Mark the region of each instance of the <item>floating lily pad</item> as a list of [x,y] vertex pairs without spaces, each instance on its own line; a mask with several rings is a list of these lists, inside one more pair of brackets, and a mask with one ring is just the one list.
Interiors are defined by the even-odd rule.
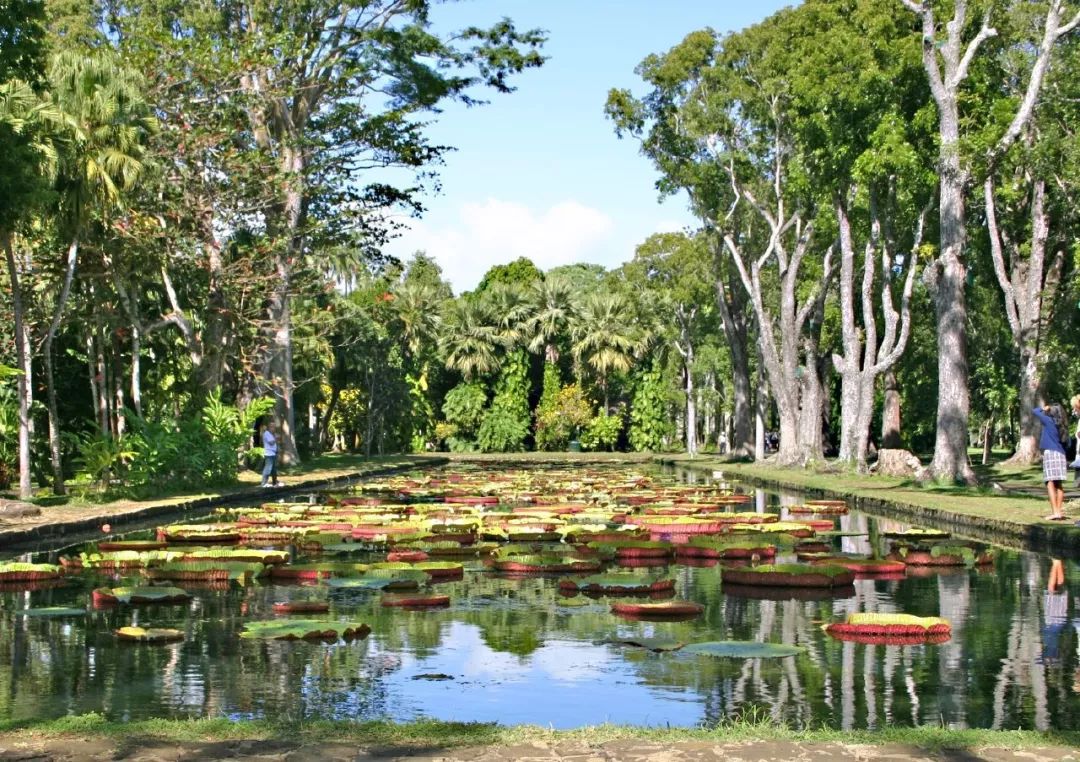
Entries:
[[44,607],[20,610],[15,612],[15,616],[44,617],[58,617],[83,616],[87,613],[85,609],[79,608],[55,607]]
[[247,622],[241,634],[242,638],[253,639],[296,640],[300,639],[317,640],[332,640],[343,639],[347,640],[366,637],[371,629],[365,624],[359,623],[316,620],[300,620],[294,619]]
[[681,650],[688,653],[730,658],[781,658],[795,656],[805,652],[804,648],[797,646],[784,644],[766,643],[751,641],[715,641],[687,645]]
[[146,604],[153,603],[170,603],[187,601],[191,598],[190,594],[179,587],[135,587],[101,588],[92,591],[92,600],[95,605],[114,605],[118,603]]
[[130,626],[120,628],[114,632],[118,639],[131,641],[151,643],[163,643],[181,641],[185,638],[183,631],[167,628],[146,628]]

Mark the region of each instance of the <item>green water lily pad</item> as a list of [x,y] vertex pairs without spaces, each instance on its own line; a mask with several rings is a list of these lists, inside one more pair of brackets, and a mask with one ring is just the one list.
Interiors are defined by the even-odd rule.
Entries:
[[32,608],[14,612],[16,616],[43,617],[55,617],[82,616],[86,615],[87,611],[81,608],[55,607],[43,607],[41,608]]
[[689,653],[731,658],[779,658],[795,656],[805,652],[804,648],[798,646],[750,641],[715,641],[691,644],[684,647],[681,651]]
[[363,623],[319,620],[290,619],[286,620],[255,621],[246,623],[240,637],[247,639],[263,639],[286,640],[308,639],[327,640],[363,638],[370,632],[370,628]]

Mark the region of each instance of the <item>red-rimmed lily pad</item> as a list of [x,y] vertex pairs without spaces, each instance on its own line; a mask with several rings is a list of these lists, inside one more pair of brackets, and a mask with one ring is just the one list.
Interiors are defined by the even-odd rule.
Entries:
[[717,657],[747,659],[752,658],[782,658],[796,656],[804,653],[806,649],[802,647],[788,644],[766,643],[751,641],[715,641],[686,645],[681,652]]
[[425,572],[417,570],[375,569],[369,569],[364,575],[356,577],[334,577],[327,582],[328,586],[337,589],[353,589],[394,590],[401,591],[418,589],[420,585],[426,584],[429,578]]
[[416,608],[435,608],[450,606],[450,595],[390,594],[382,596],[381,605],[387,607]]
[[794,587],[840,587],[852,585],[854,581],[854,572],[840,566],[800,564],[780,564],[773,566],[758,566],[742,569],[725,569],[722,575],[722,580],[725,584]]
[[183,631],[169,628],[145,628],[132,626],[118,628],[115,632],[116,637],[120,640],[145,643],[166,643],[182,641],[185,637]]
[[660,602],[617,602],[612,604],[611,611],[617,615],[638,618],[653,618],[658,619],[681,618],[691,618],[699,616],[704,610],[704,605],[691,601],[673,600]]
[[589,559],[580,559],[570,558],[564,555],[522,554],[494,560],[491,567],[497,571],[518,574],[575,573],[588,573],[599,571],[602,565],[600,561]]
[[824,631],[832,637],[841,640],[849,640],[870,644],[897,645],[908,645],[924,643],[938,644],[948,641],[951,636],[951,624],[945,619],[938,617],[920,617],[906,614],[884,613],[855,613],[848,615],[844,622],[828,624],[823,626]]
[[559,580],[559,590],[604,594],[646,594],[660,592],[668,592],[674,590],[674,580],[669,578],[657,578],[640,576],[635,574],[611,574],[595,575],[578,580],[568,579]]
[[161,604],[185,602],[192,597],[189,593],[179,588],[162,586],[158,587],[131,587],[101,588],[95,589],[92,593],[92,601],[95,606],[108,606],[120,604]]
[[832,556],[812,561],[812,565],[830,565],[841,566],[850,570],[861,576],[894,575],[903,575],[907,567],[903,562],[894,560],[851,558],[839,556]]
[[143,575],[152,580],[184,580],[203,581],[253,579],[264,575],[267,571],[267,567],[260,563],[252,563],[233,561],[203,561],[173,561],[143,569]]
[[305,601],[291,601],[277,602],[273,604],[273,609],[274,613],[283,614],[289,614],[302,613],[306,614],[317,613],[326,613],[329,609],[329,603],[325,601],[316,601],[309,600]]
[[361,623],[314,620],[283,619],[247,622],[240,636],[247,639],[298,640],[351,640],[366,637],[370,632],[370,626]]
[[58,565],[15,562],[0,563],[0,582],[32,582],[59,579],[63,573],[62,567]]

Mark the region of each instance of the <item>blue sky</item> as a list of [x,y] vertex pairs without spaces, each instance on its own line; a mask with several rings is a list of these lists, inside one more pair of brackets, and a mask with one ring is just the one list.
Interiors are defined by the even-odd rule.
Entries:
[[489,267],[527,255],[543,270],[571,262],[595,262],[611,268],[632,257],[636,245],[654,232],[679,229],[693,223],[680,196],[660,202],[654,186],[657,175],[633,139],[618,140],[602,109],[609,89],[616,87],[643,93],[645,89],[633,69],[647,54],[667,51],[690,32],[708,26],[722,32],[743,28],[786,6],[792,0],[756,0],[749,2],[690,0],[465,0],[436,6],[431,20],[437,30],[454,30],[470,25],[484,26],[506,16],[520,29],[539,27],[548,31],[545,66],[513,78],[518,91],[508,95],[491,94],[488,104],[474,109],[450,105],[428,130],[433,143],[457,147],[440,170],[442,193],[425,198],[427,211],[420,221],[408,220],[411,229],[388,248],[390,253],[403,258],[420,249],[435,257],[457,293],[474,287]]

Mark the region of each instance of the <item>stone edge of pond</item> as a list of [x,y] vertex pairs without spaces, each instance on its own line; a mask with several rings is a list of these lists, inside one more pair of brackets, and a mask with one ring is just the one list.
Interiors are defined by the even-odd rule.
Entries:
[[431,468],[447,465],[450,461],[446,457],[426,456],[422,459],[378,467],[370,470],[356,471],[334,477],[309,479],[292,483],[284,487],[269,491],[257,486],[230,493],[197,498],[180,502],[156,504],[116,513],[110,512],[107,503],[98,509],[88,509],[88,514],[75,519],[50,521],[43,514],[42,521],[31,526],[0,528],[0,551],[12,550],[28,544],[70,537],[75,540],[79,534],[98,533],[102,524],[109,524],[116,528],[143,522],[149,519],[192,512],[202,512],[232,504],[257,500],[261,497],[274,498],[307,491],[324,489],[418,468]]
[[758,487],[787,489],[800,492],[812,497],[844,499],[852,501],[857,508],[871,512],[880,513],[955,530],[972,538],[1038,552],[1080,555],[1080,530],[1071,520],[1060,525],[1037,524],[989,518],[882,498],[865,497],[852,490],[837,489],[833,490],[804,486],[792,481],[765,477],[743,471],[737,464],[713,462],[697,463],[670,457],[657,457],[655,461],[664,466],[680,467],[710,474],[719,468],[729,469],[740,480]]

